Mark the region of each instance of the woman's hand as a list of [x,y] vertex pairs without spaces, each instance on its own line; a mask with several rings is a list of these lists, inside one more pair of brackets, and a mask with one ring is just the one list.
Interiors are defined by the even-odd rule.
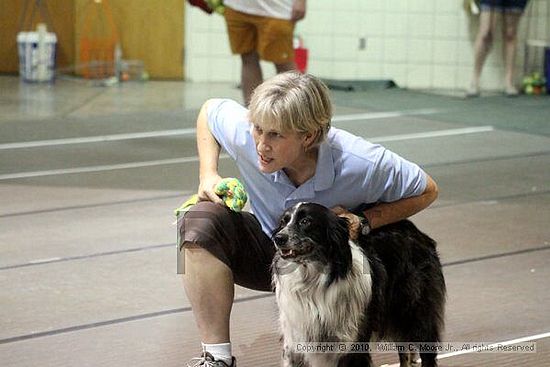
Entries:
[[333,208],[332,207],[332,211],[339,216],[347,219],[348,221],[349,235],[351,240],[356,241],[358,238],[361,231],[361,218],[350,212],[341,206],[337,206]]
[[291,20],[295,22],[301,20],[305,17],[306,11],[306,0],[295,0],[293,4],[291,16]]
[[220,204],[224,205],[223,201],[215,192],[215,188],[218,183],[222,180],[222,177],[217,174],[212,174],[205,177],[201,177],[199,185],[198,193],[199,201],[209,201]]

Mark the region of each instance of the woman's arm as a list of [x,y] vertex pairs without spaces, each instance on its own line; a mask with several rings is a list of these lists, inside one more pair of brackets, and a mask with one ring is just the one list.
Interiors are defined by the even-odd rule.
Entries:
[[209,129],[208,124],[207,108],[209,101],[205,101],[199,113],[197,120],[197,146],[199,157],[199,181],[200,179],[198,194],[200,200],[210,201],[223,204],[221,198],[215,194],[214,189],[215,185],[222,179],[218,173],[218,162],[221,149],[219,144]]
[[[435,201],[438,195],[438,187],[434,180],[427,174],[427,184],[423,193],[417,196],[402,199],[389,203],[382,203],[368,209],[363,212],[364,216],[368,219],[370,227],[375,228],[407,218],[415,214],[428,207],[431,203]],[[333,209],[338,215],[348,218],[350,230],[350,235],[352,239],[356,239],[359,233],[361,219],[357,216],[353,214],[341,207],[337,207]]]
[[417,196],[401,199],[397,201],[389,203],[382,203],[368,209],[363,212],[364,216],[368,219],[371,228],[375,228],[407,218],[415,214],[428,207],[431,203],[435,201],[438,195],[438,187],[434,180],[427,174],[427,184],[423,193]]
[[296,22],[303,19],[305,17],[306,11],[306,0],[295,0],[293,3],[291,18],[292,21]]

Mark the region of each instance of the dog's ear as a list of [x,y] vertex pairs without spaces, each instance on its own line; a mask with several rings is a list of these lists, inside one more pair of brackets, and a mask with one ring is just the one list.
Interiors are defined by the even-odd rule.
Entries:
[[341,227],[346,229],[346,231],[349,227],[349,222],[348,218],[344,217],[342,217],[338,216],[338,223]]
[[271,237],[272,241],[274,237],[280,230],[282,230],[284,226],[283,221],[282,219],[286,212],[279,218],[279,223],[278,221],[277,226],[271,233],[270,239]]
[[349,238],[348,219],[341,217],[335,216],[335,218],[331,218],[328,222],[327,231],[327,240],[331,243],[327,251],[328,251],[327,256],[331,259],[332,263],[329,279],[327,285],[329,285],[334,281],[344,276],[348,271],[351,264],[351,250],[349,244]]
[[327,227],[327,239],[334,243],[338,245],[347,244],[349,237],[349,222],[347,218],[336,216],[335,220],[329,220],[329,224]]

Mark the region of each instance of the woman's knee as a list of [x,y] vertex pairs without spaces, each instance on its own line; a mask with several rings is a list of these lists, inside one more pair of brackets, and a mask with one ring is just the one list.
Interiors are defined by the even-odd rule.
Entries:
[[484,45],[488,46],[492,45],[493,39],[493,30],[490,28],[486,28],[488,29],[482,29],[479,34],[478,37]]
[[208,201],[199,202],[189,209],[185,215],[186,223],[187,226],[191,225],[196,226],[205,226],[211,225],[217,222],[225,222],[230,215],[229,209],[225,206]]
[[184,264],[185,268],[189,268],[190,264],[200,264],[201,268],[206,268],[211,270],[215,268],[229,270],[228,266],[225,263],[209,250],[200,245],[200,244],[188,242],[184,242],[182,246],[183,250],[183,254]]
[[[187,253],[195,253],[199,256],[208,256],[208,253],[219,259],[219,260],[228,265],[231,252],[231,246],[238,230],[235,226],[235,221],[234,214],[225,206],[211,202],[205,201],[196,204],[188,210],[178,222],[178,229],[179,235],[178,244],[179,248]],[[202,249],[206,249],[209,252],[205,253]]]
[[504,40],[506,43],[510,43],[517,42],[517,29],[515,28],[510,28],[512,27],[508,28],[505,28],[503,31],[503,36]]

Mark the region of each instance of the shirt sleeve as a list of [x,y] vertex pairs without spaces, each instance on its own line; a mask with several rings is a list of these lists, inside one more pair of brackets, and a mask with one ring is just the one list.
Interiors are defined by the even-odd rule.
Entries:
[[247,109],[235,101],[227,99],[211,99],[207,106],[207,113],[208,127],[218,143],[233,159],[237,159],[239,145],[243,143],[244,135],[249,128],[249,124],[247,118]]
[[426,173],[416,164],[405,159],[387,149],[382,148],[371,175],[368,175],[368,182],[366,182],[367,187],[376,188],[374,191],[380,195],[377,201],[384,202],[393,202],[404,198],[421,195],[425,190],[427,183]]

